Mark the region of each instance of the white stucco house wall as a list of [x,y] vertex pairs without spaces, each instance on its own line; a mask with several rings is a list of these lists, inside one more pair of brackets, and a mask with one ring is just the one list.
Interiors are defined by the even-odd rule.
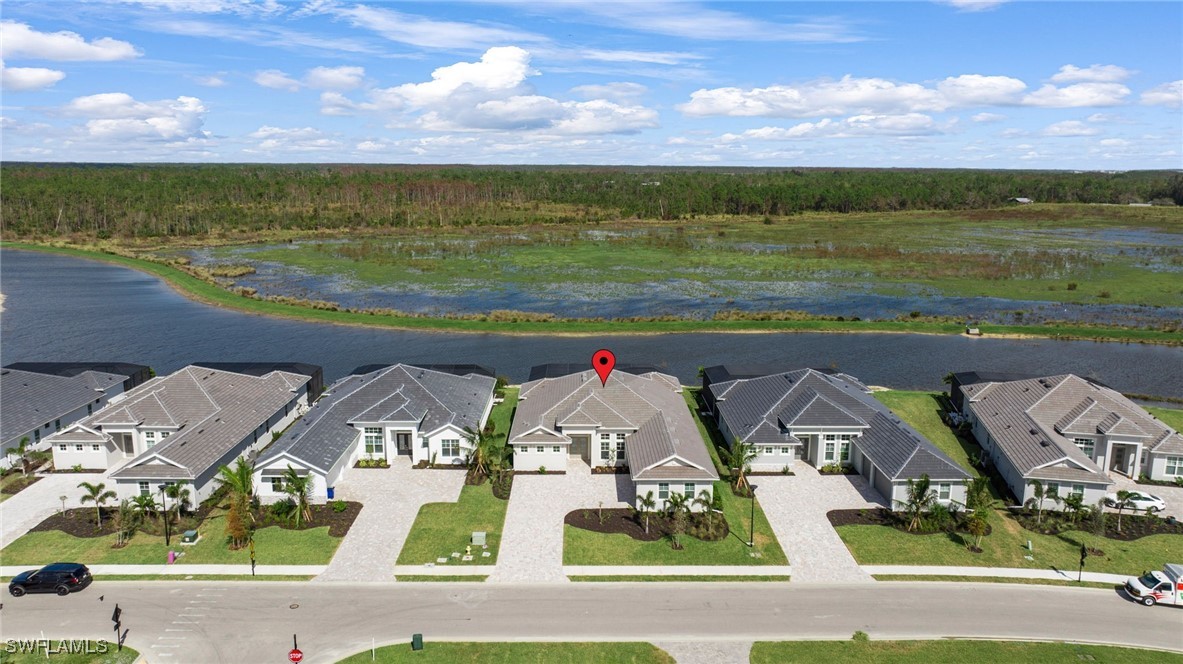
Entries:
[[[255,462],[256,493],[264,503],[285,499],[282,477],[290,466],[298,473],[313,475],[313,500],[325,502],[359,459],[381,459],[391,463],[401,456],[414,462],[465,465],[473,449],[465,429],[478,430],[484,427],[491,412],[496,381],[491,371],[471,372],[472,365],[463,365],[464,375],[449,373],[450,365],[432,365],[431,369],[398,363],[342,379],[330,386],[304,417],[263,452]],[[368,469],[351,472],[382,472]]]

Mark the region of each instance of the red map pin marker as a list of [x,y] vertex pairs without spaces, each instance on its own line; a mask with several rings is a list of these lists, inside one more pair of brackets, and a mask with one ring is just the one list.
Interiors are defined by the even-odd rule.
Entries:
[[606,349],[602,349],[595,352],[592,357],[592,362],[593,368],[601,380],[602,386],[606,385],[606,382],[616,363],[616,359],[613,353]]

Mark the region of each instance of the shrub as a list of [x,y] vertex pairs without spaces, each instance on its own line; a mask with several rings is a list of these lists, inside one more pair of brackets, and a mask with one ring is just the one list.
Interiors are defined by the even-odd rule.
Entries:
[[545,466],[540,466],[538,470],[540,474],[544,475],[548,472],[547,471]]
[[335,500],[332,504],[331,508],[333,512],[337,513],[341,513],[347,510],[348,506],[346,502],[342,500]]
[[786,464],[787,465],[782,466],[781,473],[785,475],[789,475],[791,472],[790,466]]
[[1076,287],[1078,286],[1076,282],[1069,282],[1066,287],[1068,291],[1074,291],[1078,288]]
[[852,637],[852,641],[860,643],[864,643],[869,641],[869,637],[868,634],[860,630],[853,633]]
[[1107,290],[1104,290],[1099,293],[1099,297],[1101,298],[1105,298],[1106,299],[1111,297],[1111,293]]
[[714,492],[712,498],[712,510],[722,512],[724,508],[722,496],[719,492]]
[[283,519],[287,517],[295,507],[295,505],[289,498],[272,504],[269,509],[272,516],[278,519]]
[[75,472],[83,472],[83,467],[81,463],[73,465],[71,469]]

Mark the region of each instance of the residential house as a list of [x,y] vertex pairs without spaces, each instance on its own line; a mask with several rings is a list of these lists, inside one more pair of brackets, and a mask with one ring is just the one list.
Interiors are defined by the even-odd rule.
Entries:
[[19,446],[22,439],[27,438],[32,447],[39,448],[44,438],[101,409],[114,398],[150,378],[150,368],[142,365],[119,363],[20,362],[11,364],[0,370],[0,445],[5,454]]
[[634,375],[625,371],[612,371],[605,385],[593,371],[587,369],[566,375],[532,380],[523,384],[508,442],[513,448],[515,470],[575,471],[591,467],[614,466],[627,468],[638,499],[651,491],[660,507],[674,492],[693,497],[705,490],[713,496],[713,483],[719,479],[697,426],[682,395],[682,387],[675,377],[654,371]]
[[154,378],[130,390],[120,400],[48,438],[57,468],[81,467],[109,471],[120,499],[158,492],[163,485],[185,481],[192,485],[191,498],[195,504],[212,494],[219,468],[262,448],[301,414],[311,397],[308,374],[272,369],[260,376],[190,365],[169,375]]
[[846,465],[865,477],[896,509],[906,499],[908,481],[928,476],[941,504],[965,503],[965,484],[971,475],[871,395],[869,389],[855,378],[846,374],[814,369],[802,369],[755,377],[749,372],[733,377],[725,366],[708,368],[704,373],[704,399],[713,410],[719,429],[730,446],[738,441],[753,445],[757,453],[751,469],[758,471],[779,471],[793,468],[797,458],[819,466]]
[[283,499],[283,478],[289,467],[302,475],[312,475],[312,498],[318,502],[334,497],[334,491],[346,472],[361,458],[391,461],[401,454],[416,463],[422,461],[457,464],[465,463],[473,450],[468,431],[483,429],[492,408],[496,380],[492,371],[475,365],[441,365],[417,366],[398,364],[391,366],[367,366],[333,384],[307,414],[261,454],[255,464],[256,491],[263,503]]
[[1114,483],[1111,472],[1134,479],[1143,473],[1153,479],[1169,481],[1183,476],[1183,436],[1113,389],[1073,374],[1005,380],[973,373],[955,374],[952,388],[962,394],[955,400],[981,446],[1017,498],[1023,503],[1033,495],[1033,479],[1062,498],[1070,494],[1080,494],[1088,505],[1097,503]]

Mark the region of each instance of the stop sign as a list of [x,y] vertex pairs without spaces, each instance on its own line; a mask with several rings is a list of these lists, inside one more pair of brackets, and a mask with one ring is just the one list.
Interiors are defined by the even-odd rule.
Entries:
[[298,649],[293,648],[289,653],[288,656],[289,661],[293,664],[298,664],[302,661],[303,657],[303,653]]

